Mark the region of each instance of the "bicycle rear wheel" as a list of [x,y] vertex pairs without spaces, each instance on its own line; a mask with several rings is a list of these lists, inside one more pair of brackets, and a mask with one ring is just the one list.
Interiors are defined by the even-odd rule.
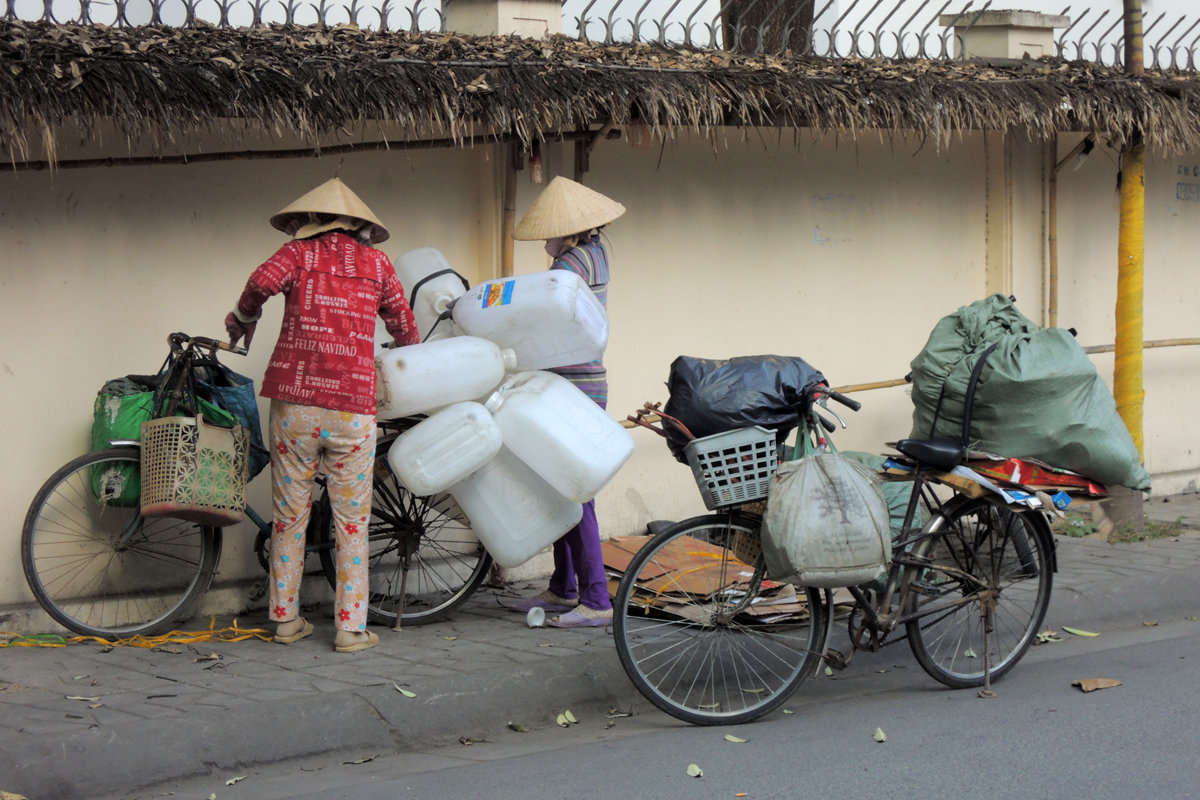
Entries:
[[141,516],[136,486],[140,462],[139,450],[132,446],[91,452],[68,463],[53,474],[36,494],[23,524],[21,548],[23,569],[28,583],[39,604],[57,622],[76,633],[109,639],[161,633],[185,615],[192,604],[210,585],[220,552],[220,535],[217,529],[173,518]]
[[992,629],[988,636],[987,663],[991,681],[1002,677],[1021,659],[1036,635],[1048,608],[1052,584],[1052,538],[1044,517],[1038,512],[1015,512],[995,505],[985,499],[961,499],[950,504],[927,525],[926,531],[934,535],[916,545],[913,556],[928,562],[914,578],[904,609],[904,615],[921,614],[906,625],[910,646],[918,662],[929,675],[951,688],[978,687],[985,683],[985,608],[990,605]]
[[[438,620],[464,603],[486,579],[493,561],[472,531],[468,519],[448,493],[422,497],[414,495],[400,483],[385,457],[396,436],[390,436],[378,442],[372,500],[372,515],[369,525],[369,580],[368,619],[394,627],[398,614],[403,624],[424,624]],[[330,586],[335,586],[336,571],[333,524],[327,493],[314,506],[314,523],[318,528],[315,545]]]
[[639,691],[658,708],[679,719],[697,725],[735,724],[753,720],[782,705],[804,679],[815,673],[825,644],[825,611],[818,590],[781,584],[764,579],[764,561],[757,547],[762,519],[750,514],[738,513],[697,517],[678,523],[652,537],[634,556],[619,585],[614,602],[614,636],[621,665]]

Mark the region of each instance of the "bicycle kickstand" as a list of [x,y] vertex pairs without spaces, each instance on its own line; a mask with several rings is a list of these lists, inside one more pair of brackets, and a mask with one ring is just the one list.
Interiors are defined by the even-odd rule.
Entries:
[[402,555],[401,570],[401,579],[399,595],[396,608],[396,620],[392,630],[396,631],[401,631],[406,598],[406,587],[408,571],[408,561],[409,555],[406,553]]
[[990,637],[993,632],[993,621],[995,605],[994,597],[989,592],[981,603],[981,614],[983,618],[983,646],[984,685],[977,695],[982,698],[994,698],[998,696],[991,688],[990,677]]

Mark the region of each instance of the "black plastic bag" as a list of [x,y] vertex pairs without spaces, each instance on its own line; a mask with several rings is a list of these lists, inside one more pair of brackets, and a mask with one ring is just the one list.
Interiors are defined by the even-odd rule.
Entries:
[[[721,360],[679,356],[672,362],[668,383],[669,398],[663,409],[665,413],[678,419],[698,438],[734,429],[757,425],[776,431],[778,444],[782,444],[805,411],[805,390],[826,380],[824,376],[801,358],[771,355],[737,357]],[[670,424],[666,424],[668,446],[677,461],[685,462],[683,450],[688,438]]]

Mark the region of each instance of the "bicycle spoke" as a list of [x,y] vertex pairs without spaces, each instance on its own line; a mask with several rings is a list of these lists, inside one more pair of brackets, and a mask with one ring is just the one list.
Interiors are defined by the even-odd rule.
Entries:
[[125,635],[158,633],[183,615],[194,599],[207,588],[216,563],[216,530],[169,518],[142,519],[134,501],[128,506],[107,503],[109,496],[93,482],[97,475],[130,474],[136,478],[139,460],[136,448],[116,448],[84,455],[59,470],[40,489],[27,514],[22,532],[22,563],[28,581],[40,605],[59,623],[75,632],[109,638]]
[[[934,535],[919,547],[929,565],[921,569],[918,584],[926,590],[918,590],[915,582],[905,610],[911,647],[922,667],[939,681],[956,688],[984,685],[986,660],[992,681],[1006,673],[1024,654],[1043,619],[1049,600],[1051,581],[1047,558],[1049,534],[1042,517],[1003,509],[984,500],[962,500],[949,504],[929,525]],[[992,603],[990,618],[992,629],[985,638],[982,604]]]
[[[716,515],[683,522],[655,536],[634,556],[622,580],[614,604],[614,632],[622,665],[640,691],[660,708],[683,720],[699,724],[722,724],[750,720],[777,707],[814,668],[818,660],[824,632],[819,595],[815,591],[801,592],[794,602],[807,605],[807,618],[791,617],[786,625],[765,622],[748,613],[757,598],[763,597],[760,571],[736,559],[728,548],[735,529],[757,535],[758,518]],[[680,552],[699,559],[695,568],[680,566]],[[672,551],[678,541],[681,551]]]

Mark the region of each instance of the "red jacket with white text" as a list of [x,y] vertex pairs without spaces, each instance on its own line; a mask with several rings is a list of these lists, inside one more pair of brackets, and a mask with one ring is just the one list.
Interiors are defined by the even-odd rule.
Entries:
[[257,319],[266,300],[279,292],[286,296],[281,332],[262,382],[262,396],[283,401],[360,414],[376,413],[374,353],[375,318],[380,315],[397,346],[419,342],[415,319],[387,254],[336,230],[310,239],[289,241],[252,273],[237,303],[237,311],[248,318]]

